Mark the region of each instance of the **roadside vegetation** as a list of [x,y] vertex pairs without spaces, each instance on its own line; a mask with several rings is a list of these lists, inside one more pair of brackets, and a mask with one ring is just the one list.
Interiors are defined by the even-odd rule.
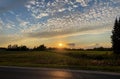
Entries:
[[0,65],[3,66],[11,66],[32,67],[39,67],[56,68],[60,68],[77,69],[94,70],[105,71],[109,71],[120,72],[120,55],[116,55],[111,52],[113,51],[89,51],[69,50],[48,50],[44,51],[0,51]]

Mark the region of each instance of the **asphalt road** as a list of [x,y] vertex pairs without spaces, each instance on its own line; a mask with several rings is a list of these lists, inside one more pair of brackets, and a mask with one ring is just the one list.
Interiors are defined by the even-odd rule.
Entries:
[[25,67],[27,68],[23,67],[0,67],[0,79],[120,79],[120,73],[103,72],[92,71],[76,70],[60,69],[56,69],[40,68],[29,68]]

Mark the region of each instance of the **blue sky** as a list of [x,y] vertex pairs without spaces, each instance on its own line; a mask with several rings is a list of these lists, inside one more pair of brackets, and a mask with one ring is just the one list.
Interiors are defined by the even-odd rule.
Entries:
[[69,43],[75,43],[77,48],[81,47],[82,48],[90,48],[99,46],[110,47],[111,47],[111,41],[110,37],[112,28],[113,27],[115,18],[120,16],[120,0],[0,0],[0,47],[7,47],[7,45],[12,44],[25,45],[29,47],[37,46],[41,44],[44,44],[48,46],[57,47],[60,42],[66,45]]

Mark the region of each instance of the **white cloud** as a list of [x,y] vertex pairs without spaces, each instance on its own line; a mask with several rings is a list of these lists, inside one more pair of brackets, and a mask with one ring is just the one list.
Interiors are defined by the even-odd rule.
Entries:
[[21,28],[22,26],[25,27],[30,23],[28,22],[23,21],[21,22],[20,23]]
[[[66,8],[64,6],[67,4],[69,4],[63,0],[57,0],[53,2],[50,2],[50,1],[47,3],[46,4],[44,0],[43,1],[39,1],[35,0],[35,4],[31,4],[29,1],[25,6],[27,7],[28,11],[31,11],[32,15],[37,19],[39,19],[45,16],[47,16],[52,15],[52,16],[57,13],[60,12],[62,12],[66,10]],[[69,6],[69,8],[70,8],[70,7]]]
[[15,23],[12,21],[7,19],[6,21],[8,22],[4,24],[5,29],[9,30],[12,29],[17,29],[13,27],[15,27]]
[[42,13],[35,15],[34,13],[33,16],[37,19],[39,19],[43,17],[49,16],[49,14],[47,13]]
[[36,4],[36,0],[31,0],[27,2],[29,3],[28,4],[36,5],[34,4]]
[[82,6],[87,6],[87,2],[86,4],[85,0],[76,0],[76,2],[80,2]]
[[58,10],[60,12],[66,11],[65,10],[67,9],[63,8]]
[[40,29],[40,26],[42,25],[38,24],[34,24],[36,25],[31,25],[33,26],[26,28],[28,29],[22,29],[21,32],[24,33],[29,33],[36,32],[36,30]]
[[120,3],[120,0],[110,0],[114,3]]
[[0,30],[2,30],[3,26],[3,22],[0,18]]
[[79,7],[77,5],[73,5],[74,8]]
[[25,5],[26,8],[27,6],[28,10],[31,9],[31,5],[27,4],[29,5]]
[[12,29],[12,26],[14,25],[8,24],[6,24],[7,29]]

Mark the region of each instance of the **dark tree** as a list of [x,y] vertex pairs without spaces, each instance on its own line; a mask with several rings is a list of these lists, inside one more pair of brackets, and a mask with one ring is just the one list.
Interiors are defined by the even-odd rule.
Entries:
[[22,45],[23,46],[19,46],[16,44],[14,45],[8,45],[8,46],[7,50],[14,51],[26,51],[30,49],[26,47],[28,46]]
[[36,46],[33,50],[43,51],[47,49],[45,45],[44,44],[37,47]]
[[111,39],[112,37],[112,48],[114,53],[116,54],[120,54],[120,18],[119,21],[116,17],[115,23],[113,29]]
[[19,49],[21,51],[25,51],[30,50],[26,47],[28,46],[22,45],[24,46],[20,46]]

